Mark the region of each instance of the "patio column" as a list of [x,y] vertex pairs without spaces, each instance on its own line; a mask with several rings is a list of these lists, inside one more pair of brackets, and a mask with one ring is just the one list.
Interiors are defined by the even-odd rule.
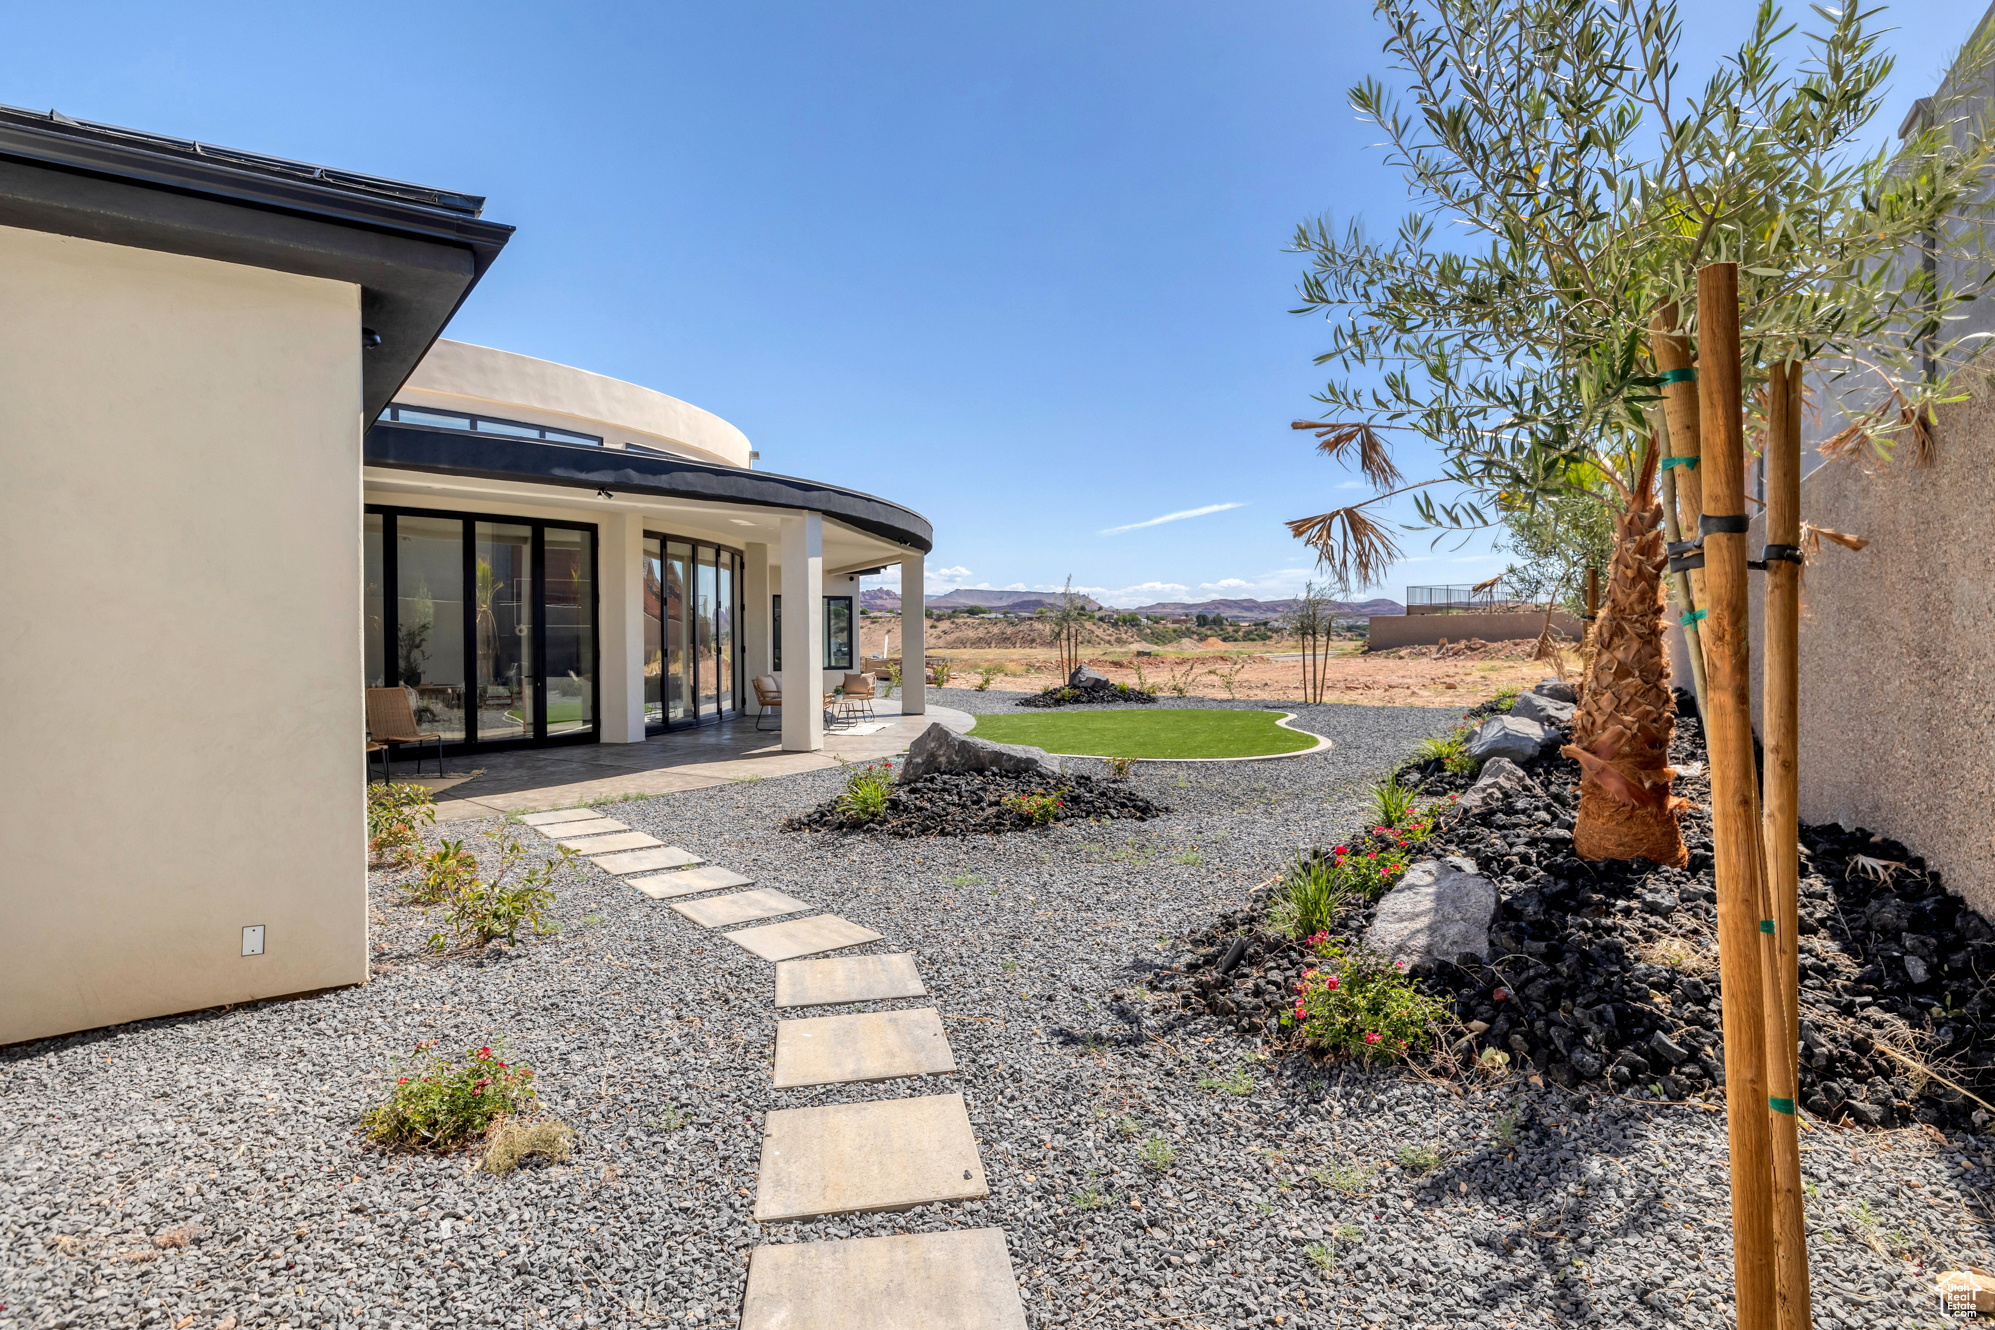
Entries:
[[902,683],[901,714],[925,714],[925,557],[920,553],[912,553],[901,560],[901,589]]
[[[773,658],[769,544],[753,542],[744,544],[744,562],[742,596],[746,615],[741,628],[743,659],[749,680],[774,673]],[[751,684],[746,690],[746,705],[750,714],[759,714],[761,710]]]
[[611,512],[599,522],[598,576],[600,580],[600,674],[598,685],[600,740],[607,743],[639,743],[645,739],[644,692],[643,515],[630,512]]
[[792,752],[819,751],[823,746],[823,643],[823,581],[822,516],[814,511],[781,518],[781,582],[783,602],[782,651],[782,750]]

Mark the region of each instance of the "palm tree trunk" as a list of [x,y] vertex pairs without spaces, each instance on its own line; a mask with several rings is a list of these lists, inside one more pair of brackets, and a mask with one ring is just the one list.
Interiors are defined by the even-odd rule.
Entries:
[[1562,751],[1582,765],[1581,798],[1574,829],[1575,850],[1583,858],[1621,860],[1643,857],[1659,864],[1682,867],[1688,857],[1675,817],[1683,801],[1669,794],[1674,771],[1666,764],[1675,719],[1662,631],[1662,577],[1667,565],[1661,507],[1655,496],[1656,448],[1650,445],[1627,509],[1618,517],[1607,592],[1594,627],[1594,651],[1587,684],[1574,717],[1572,740]]

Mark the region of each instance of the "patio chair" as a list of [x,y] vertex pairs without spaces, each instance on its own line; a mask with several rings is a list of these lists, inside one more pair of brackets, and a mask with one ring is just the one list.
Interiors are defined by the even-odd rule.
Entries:
[[366,753],[369,773],[368,780],[372,780],[371,773],[374,753],[382,753],[383,776],[383,784],[391,783],[391,774],[388,761],[388,748],[386,744],[370,738],[366,740]]
[[862,715],[870,720],[873,716],[872,702],[877,696],[873,676],[867,673],[849,673],[844,676],[843,695],[846,709],[855,716]]
[[774,717],[777,722],[776,728],[780,728],[780,718],[777,714],[783,705],[780,684],[774,676],[754,676],[752,684],[759,710],[756,721],[756,730],[768,728],[763,725],[764,718]]
[[[444,774],[441,746],[443,737],[439,732],[424,732],[419,729],[407,691],[400,686],[365,689],[368,738],[385,746],[384,763],[391,763],[394,747],[403,744],[434,743],[438,775]],[[418,748],[417,771],[419,776],[421,757]]]

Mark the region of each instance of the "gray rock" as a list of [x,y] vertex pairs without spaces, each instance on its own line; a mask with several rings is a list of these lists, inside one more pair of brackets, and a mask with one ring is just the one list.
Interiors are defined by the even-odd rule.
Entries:
[[1912,983],[1917,985],[1926,983],[1930,977],[1929,969],[1925,961],[1915,955],[1907,954],[1903,959],[1904,966]]
[[1535,692],[1528,692],[1518,696],[1509,713],[1512,717],[1533,721],[1548,727],[1564,728],[1570,726],[1576,709],[1574,704],[1545,697]]
[[1662,1031],[1655,1031],[1648,1042],[1650,1049],[1672,1065],[1683,1063],[1689,1056],[1688,1051],[1670,1039]]
[[1468,812],[1479,812],[1507,802],[1522,795],[1542,793],[1541,787],[1513,761],[1504,757],[1495,757],[1484,763],[1477,782],[1458,800],[1458,808]]
[[1568,684],[1554,677],[1548,677],[1534,686],[1531,692],[1541,697],[1568,704],[1575,704],[1577,699],[1575,690]]
[[1489,928],[1498,904],[1494,884],[1474,871],[1475,865],[1468,859],[1452,856],[1444,860],[1426,860],[1410,865],[1399,881],[1380,901],[1374,919],[1363,938],[1365,948],[1409,965],[1428,958],[1451,961],[1464,952],[1486,960],[1489,953]]
[[1069,687],[1083,687],[1091,685],[1104,685],[1113,686],[1111,681],[1103,674],[1084,664],[1077,667],[1070,675],[1067,682]]
[[961,774],[991,771],[1057,775],[1061,771],[1058,762],[1042,749],[1020,745],[1000,744],[957,733],[935,722],[912,742],[900,778],[904,782],[937,773]]
[[1464,750],[1470,758],[1483,762],[1501,756],[1517,763],[1535,760],[1550,737],[1550,732],[1538,722],[1509,715],[1497,715],[1487,719]]

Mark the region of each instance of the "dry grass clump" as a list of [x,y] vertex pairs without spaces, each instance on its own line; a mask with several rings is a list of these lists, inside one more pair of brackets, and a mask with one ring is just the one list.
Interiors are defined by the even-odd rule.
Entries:
[[1664,937],[1644,943],[1638,950],[1641,959],[1650,964],[1672,969],[1685,974],[1705,976],[1716,972],[1716,956],[1712,949],[1693,940],[1680,937]]
[[155,1246],[162,1249],[184,1248],[193,1240],[201,1235],[203,1230],[199,1224],[191,1223],[164,1230],[154,1236],[152,1241]]
[[569,1159],[576,1133],[559,1119],[547,1118],[526,1122],[507,1116],[494,1123],[487,1136],[487,1147],[481,1167],[484,1171],[500,1177],[510,1172],[526,1159],[537,1156],[551,1163],[565,1162]]

